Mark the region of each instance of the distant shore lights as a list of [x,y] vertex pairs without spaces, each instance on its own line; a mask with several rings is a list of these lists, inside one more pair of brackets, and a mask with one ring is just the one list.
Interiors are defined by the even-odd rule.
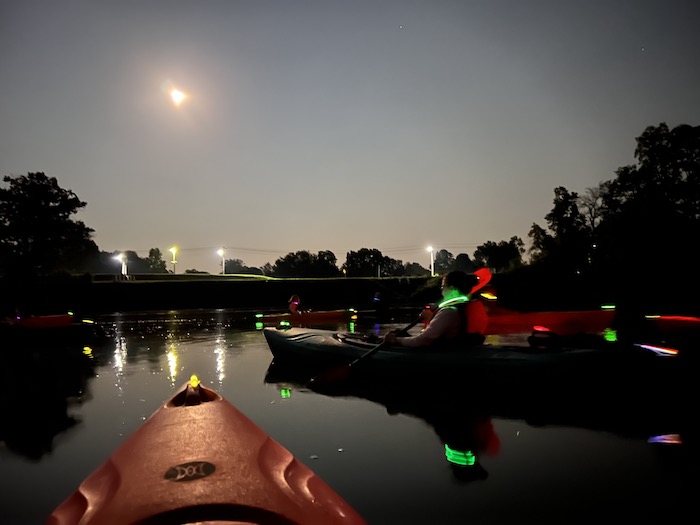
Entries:
[[225,250],[222,246],[217,252],[217,254],[221,257],[222,261],[221,260],[222,271],[222,275],[225,275]]
[[430,252],[430,272],[431,276],[435,276],[434,269],[434,250],[432,246],[429,246],[425,249]]
[[171,262],[173,266],[173,274],[177,273],[176,272],[176,266],[177,262],[176,258],[177,248],[175,245],[168,250],[172,253],[172,260]]

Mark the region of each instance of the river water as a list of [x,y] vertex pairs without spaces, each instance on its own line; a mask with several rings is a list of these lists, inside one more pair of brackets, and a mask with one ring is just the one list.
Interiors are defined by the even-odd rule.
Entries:
[[[664,423],[664,438],[655,437],[653,422],[642,421],[645,411],[634,409],[596,419],[596,405],[577,421],[577,414],[567,414],[566,398],[550,403],[556,409],[530,417],[526,412],[508,416],[484,413],[476,399],[452,399],[445,403],[412,405],[421,396],[420,385],[406,385],[405,397],[394,391],[390,397],[327,396],[300,386],[275,365],[260,329],[233,321],[226,311],[170,312],[109,316],[98,320],[111,337],[84,350],[82,344],[29,349],[17,344],[2,349],[2,408],[0,455],[0,520],[3,525],[39,524],[151,414],[194,374],[222,395],[329,484],[372,525],[440,524],[586,523],[608,521],[647,523],[679,519],[691,510],[688,480],[697,472],[691,442]],[[472,451],[474,465],[458,465],[448,460],[445,443],[458,452]],[[360,325],[338,329],[383,332],[393,325]],[[670,393],[648,391],[647,396],[668,396],[669,407],[674,401]]]

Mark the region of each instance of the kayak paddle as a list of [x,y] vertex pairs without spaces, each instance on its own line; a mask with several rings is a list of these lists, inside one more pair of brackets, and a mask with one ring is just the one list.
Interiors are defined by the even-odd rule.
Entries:
[[[351,362],[350,363],[341,365],[333,369],[324,372],[314,377],[310,381],[311,384],[322,385],[342,381],[346,379],[350,374],[354,365],[376,353],[378,351],[383,347],[388,344],[386,340],[384,340],[373,348]],[[422,321],[420,317],[402,329],[400,332],[406,332]]]
[[[373,348],[351,362],[347,364],[344,364],[313,377],[309,382],[313,384],[327,384],[344,380],[350,375],[352,368],[359,362],[373,355],[388,343],[384,340]],[[492,274],[488,268],[480,268],[473,273],[478,279],[478,283],[471,288],[469,296],[481,289],[491,280]],[[422,317],[420,317],[399,331],[400,332],[406,332],[422,321]]]

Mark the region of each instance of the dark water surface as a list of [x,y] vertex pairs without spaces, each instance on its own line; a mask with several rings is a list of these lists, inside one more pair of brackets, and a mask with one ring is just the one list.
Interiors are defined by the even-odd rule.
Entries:
[[[691,509],[689,484],[698,468],[690,444],[652,443],[653,423],[637,420],[641,411],[634,409],[635,421],[624,412],[597,422],[593,405],[583,423],[567,415],[567,399],[560,399],[561,417],[508,418],[471,409],[480,403],[471,396],[414,408],[409,400],[421,397],[420,385],[404,385],[406,404],[401,404],[402,393],[392,392],[391,401],[319,394],[286,380],[284,370],[269,370],[273,359],[260,330],[231,323],[226,313],[198,311],[111,317],[99,320],[115,336],[84,355],[81,345],[58,348],[29,349],[18,346],[2,348],[2,408],[0,452],[0,525],[39,524],[150,415],[194,374],[230,401],[330,485],[372,524],[479,524],[628,522],[647,523],[678,520]],[[474,466],[457,466],[446,459],[445,440],[463,453],[471,443],[477,460]],[[358,331],[387,331],[391,326],[357,326]],[[666,396],[673,405],[673,392],[648,391],[647,396]]]

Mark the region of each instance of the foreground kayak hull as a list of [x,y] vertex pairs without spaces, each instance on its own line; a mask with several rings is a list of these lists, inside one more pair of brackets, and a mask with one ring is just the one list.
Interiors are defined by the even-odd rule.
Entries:
[[231,404],[215,392],[200,385],[193,389],[188,383],[157,411],[111,455],[109,459],[83,482],[74,494],[64,501],[49,518],[48,524],[106,523],[113,524],[150,523],[188,523],[214,520],[266,524],[322,523],[327,524],[365,524],[357,512],[314,473]]

